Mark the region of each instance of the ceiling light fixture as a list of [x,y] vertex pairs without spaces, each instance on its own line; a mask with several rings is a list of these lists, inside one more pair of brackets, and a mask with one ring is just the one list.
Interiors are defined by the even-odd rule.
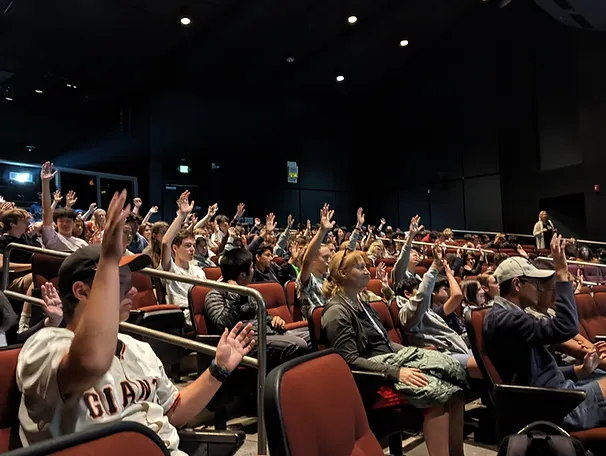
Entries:
[[409,42],[409,41],[405,39],[400,41],[400,45],[401,47],[405,47],[408,46]]
[[8,96],[7,96],[4,98],[8,101],[13,101],[13,98]]
[[75,89],[78,87],[75,85],[74,85],[71,87]]
[[35,93],[40,94],[44,93],[43,92],[43,90],[39,89],[35,89]]
[[351,16],[348,18],[348,22],[351,24],[353,24],[357,22],[357,17],[355,16]]
[[343,77],[345,76],[340,75],[336,77],[336,81],[340,83],[341,82],[343,82],[345,78]]
[[73,86],[71,84],[67,83],[66,86],[71,88]]
[[286,57],[286,62],[289,63],[293,63],[295,61],[294,57],[288,57],[287,59]]
[[180,22],[182,25],[187,26],[191,24],[191,19],[189,17],[183,16],[185,17],[181,17]]

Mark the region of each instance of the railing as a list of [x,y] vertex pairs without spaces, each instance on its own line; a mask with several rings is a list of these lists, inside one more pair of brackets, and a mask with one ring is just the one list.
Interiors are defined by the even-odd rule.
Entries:
[[[497,232],[479,231],[470,230],[466,230],[452,229],[453,234],[454,233],[463,234],[479,234],[492,235],[494,236],[500,233]],[[535,236],[534,235],[524,234],[510,233],[500,232],[509,236],[523,237],[530,238],[535,238]]]
[[[480,249],[462,246],[453,245],[441,244],[441,246],[454,249],[467,251],[480,252],[480,250]],[[432,243],[419,241],[412,241],[412,245],[417,245],[428,246],[432,247],[436,244]],[[376,238],[377,240],[384,241],[391,241],[403,243],[407,242],[406,240],[398,239],[380,238]],[[481,252],[492,253],[497,253],[490,249],[481,249]]]
[[[244,357],[242,364],[258,369],[257,401],[258,427],[258,455],[267,455],[267,440],[264,422],[264,389],[266,373],[266,306],[263,297],[259,291],[255,289],[221,282],[197,279],[176,274],[149,268],[144,268],[141,272],[148,275],[195,285],[201,285],[209,288],[232,292],[250,297],[256,300],[258,305],[258,329],[257,344],[258,358]],[[215,347],[173,335],[127,323],[120,323],[120,329],[145,336],[194,351],[212,356],[217,352]],[[5,272],[9,270],[11,251],[20,250],[63,258],[69,256],[69,254],[21,244],[11,243],[4,250],[3,267]],[[36,305],[41,305],[43,300],[8,290],[9,274],[3,274],[2,290],[6,296],[15,299],[30,302]]]

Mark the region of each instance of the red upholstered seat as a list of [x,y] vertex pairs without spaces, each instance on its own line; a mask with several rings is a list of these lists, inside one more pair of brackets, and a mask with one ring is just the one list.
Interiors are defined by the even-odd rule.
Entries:
[[589,336],[589,340],[595,341],[597,335],[606,335],[606,299],[601,298],[603,294],[599,293],[597,295],[597,301],[589,294],[576,294],[575,299],[579,317],[579,321]]
[[427,272],[427,268],[423,266],[416,266],[415,270],[416,274],[420,276],[421,278]]
[[272,316],[280,316],[286,323],[286,330],[307,326],[307,322],[303,321],[293,322],[292,315],[287,303],[285,293],[283,287],[277,282],[267,282],[265,283],[255,283],[248,285],[251,287],[259,291],[263,296],[266,305],[267,313]]
[[4,453],[12,449],[21,447],[18,431],[19,424],[18,415],[18,411],[21,395],[16,382],[16,371],[17,361],[21,346],[11,346],[0,349],[0,453]]
[[379,258],[381,259],[377,259],[375,263],[377,266],[381,263],[384,263],[386,267],[393,267],[395,264],[396,259],[394,258]]
[[[347,364],[336,352],[331,350],[304,356],[280,365],[269,374],[266,385],[265,397],[266,425],[270,453],[274,456],[288,455],[293,456],[383,456],[383,450],[371,431],[360,394]],[[330,378],[331,382],[326,382],[325,378]],[[300,394],[305,390],[309,394]]]
[[390,310],[386,303],[382,301],[378,301],[370,303],[372,308],[376,311],[383,326],[387,331],[388,336],[391,341],[402,345],[402,339],[400,334],[395,325],[391,315]]
[[293,280],[287,282],[284,286],[284,292],[286,297],[286,301],[290,309],[292,316],[294,322],[303,321],[301,306],[296,293],[296,282]]
[[154,291],[151,277],[140,272],[132,272],[132,280],[133,286],[137,289],[137,293],[132,300],[133,301],[132,308],[134,310],[158,304],[158,302]]
[[381,280],[377,279],[371,279],[367,285],[367,289],[378,296],[382,297],[383,296],[382,291],[382,287]]
[[39,253],[35,253],[32,257],[32,268],[34,287],[39,289],[45,282],[50,282],[57,286],[59,269],[64,259],[64,258]]
[[210,280],[218,280],[220,279],[222,275],[220,267],[211,267],[209,268],[204,268],[203,270],[207,279]]
[[208,335],[208,329],[205,321],[203,312],[206,296],[211,290],[210,288],[198,285],[191,288],[188,294],[188,301],[190,313],[190,317],[195,330],[198,335]]
[[282,265],[283,264],[285,260],[284,257],[277,256],[275,257],[274,257],[272,261],[276,264],[278,265]]

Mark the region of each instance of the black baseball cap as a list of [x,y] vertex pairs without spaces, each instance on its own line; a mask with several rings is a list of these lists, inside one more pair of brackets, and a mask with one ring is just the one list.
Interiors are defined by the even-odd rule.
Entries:
[[[72,294],[72,288],[74,283],[81,280],[92,279],[96,272],[98,263],[101,256],[101,244],[93,244],[77,250],[64,260],[59,270],[58,283],[58,291],[62,297]],[[120,267],[128,265],[132,272],[137,271],[149,266],[152,262],[151,256],[144,254],[136,254],[122,257],[119,263]]]

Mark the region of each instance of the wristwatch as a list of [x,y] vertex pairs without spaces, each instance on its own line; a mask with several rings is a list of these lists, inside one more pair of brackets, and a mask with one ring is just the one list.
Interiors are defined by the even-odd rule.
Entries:
[[222,383],[226,381],[229,376],[230,372],[216,365],[214,360],[213,360],[210,367],[209,366],[209,371],[212,376]]

